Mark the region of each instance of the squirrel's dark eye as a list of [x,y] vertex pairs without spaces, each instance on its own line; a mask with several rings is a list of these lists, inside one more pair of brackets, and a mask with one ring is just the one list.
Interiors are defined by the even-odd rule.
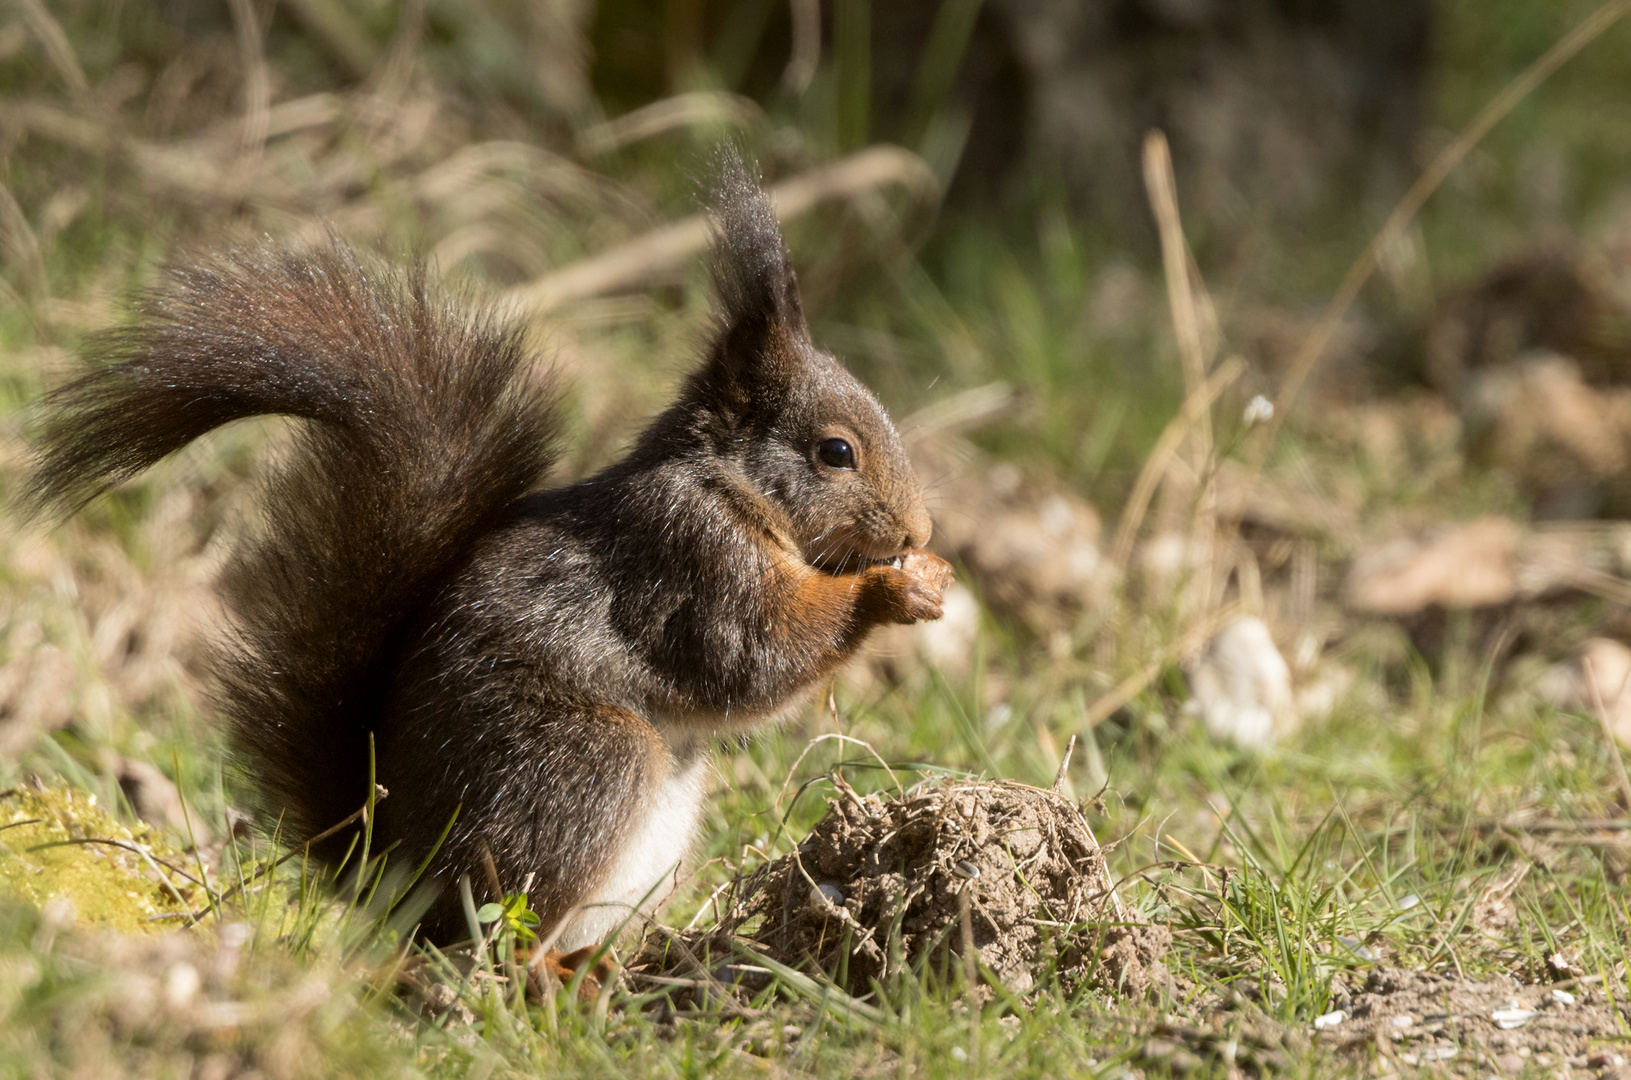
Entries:
[[821,463],[835,469],[855,470],[856,466],[856,457],[853,447],[847,440],[840,438],[827,438],[816,445],[816,456]]

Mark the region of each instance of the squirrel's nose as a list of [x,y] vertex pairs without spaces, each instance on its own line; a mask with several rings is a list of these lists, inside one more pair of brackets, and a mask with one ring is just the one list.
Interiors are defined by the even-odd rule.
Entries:
[[905,531],[905,547],[910,548],[922,548],[927,544],[932,534],[932,520],[920,495],[902,517],[901,523]]

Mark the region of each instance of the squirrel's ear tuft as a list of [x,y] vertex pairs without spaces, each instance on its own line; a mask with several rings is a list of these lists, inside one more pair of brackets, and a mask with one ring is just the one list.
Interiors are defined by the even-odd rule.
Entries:
[[709,191],[714,219],[714,240],[710,265],[720,304],[718,337],[715,347],[715,360],[724,364],[736,378],[747,383],[785,378],[792,373],[781,369],[796,359],[796,351],[785,346],[809,338],[795,276],[773,207],[752,171],[735,148],[726,145],[717,152]]

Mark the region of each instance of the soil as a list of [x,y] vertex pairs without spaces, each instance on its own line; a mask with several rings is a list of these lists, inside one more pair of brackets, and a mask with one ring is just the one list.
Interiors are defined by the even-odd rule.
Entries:
[[1534,1074],[1563,1075],[1571,1070],[1631,1080],[1631,1043],[1625,1034],[1631,1014],[1624,1002],[1614,1003],[1590,980],[1572,979],[1550,984],[1527,985],[1507,974],[1480,981],[1450,975],[1377,968],[1334,997],[1333,1011],[1317,1025],[1316,1040],[1343,1055],[1373,1055],[1396,1071],[1433,1066],[1444,1073],[1471,1076]]
[[[845,787],[798,849],[739,880],[716,925],[679,939],[682,948],[648,949],[637,969],[670,975],[683,973],[680,959],[754,952],[781,964],[830,977],[856,995],[925,961],[952,979],[965,968],[968,941],[987,977],[1018,993],[1030,989],[1050,966],[1067,982],[1089,980],[1120,994],[1140,996],[1167,979],[1161,959],[1171,939],[1168,929],[1140,922],[1117,899],[1101,850],[1076,806],[1056,793],[1010,782],[957,782],[919,786],[899,798],[862,797]],[[751,960],[728,966],[734,979],[752,970]]]
[[[1447,973],[1438,974],[1379,967],[1338,977],[1332,988],[1331,1011],[1305,1027],[1285,1027],[1241,1003],[1217,1000],[1197,1011],[1163,1015],[1131,1057],[1150,1076],[1181,1076],[1210,1069],[1232,1077],[1281,1075],[1301,1059],[1320,1064],[1315,1075],[1446,1076],[1477,1078],[1544,1076],[1631,1080],[1631,1041],[1626,1032],[1631,1013],[1600,989],[1592,978],[1568,978],[1533,986],[1506,974],[1480,981]],[[1562,976],[1573,968],[1556,956],[1548,970]]]

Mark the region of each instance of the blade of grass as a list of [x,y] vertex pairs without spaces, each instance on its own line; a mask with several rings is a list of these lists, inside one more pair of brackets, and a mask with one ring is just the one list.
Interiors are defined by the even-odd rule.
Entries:
[[876,1007],[856,999],[837,987],[824,981],[820,982],[769,956],[750,949],[733,938],[731,944],[740,957],[770,972],[786,986],[819,1007],[823,1011],[851,1023],[880,1024],[885,1020],[884,1013]]

